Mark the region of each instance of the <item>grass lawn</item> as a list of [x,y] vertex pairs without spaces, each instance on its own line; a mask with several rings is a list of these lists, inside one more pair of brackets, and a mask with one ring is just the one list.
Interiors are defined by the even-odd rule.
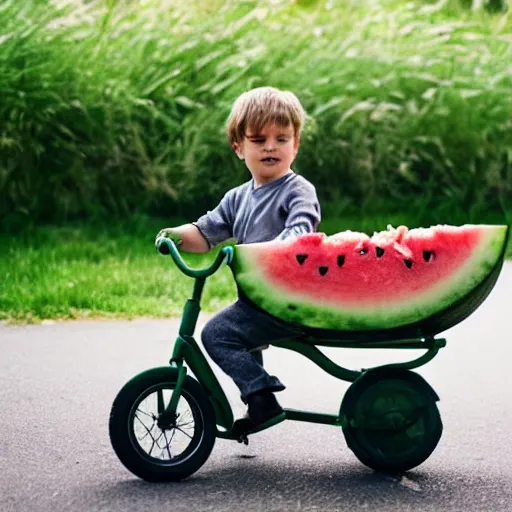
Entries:
[[[38,322],[44,319],[70,319],[75,318],[152,316],[157,317],[180,316],[184,302],[192,290],[193,280],[183,275],[174,265],[170,257],[157,254],[153,245],[155,234],[163,227],[181,222],[148,218],[140,218],[127,222],[98,227],[91,224],[33,228],[18,236],[0,234],[0,274],[3,278],[0,290],[0,319],[12,322]],[[207,312],[213,312],[232,302],[237,294],[230,269],[224,267],[207,280],[203,296],[202,309]],[[348,229],[369,232],[385,229],[388,223],[415,226],[401,215],[382,218],[346,218],[322,223],[319,230],[329,234]],[[216,251],[203,255],[183,254],[189,265],[200,268],[212,261]],[[512,248],[509,244],[508,256],[512,255]]]

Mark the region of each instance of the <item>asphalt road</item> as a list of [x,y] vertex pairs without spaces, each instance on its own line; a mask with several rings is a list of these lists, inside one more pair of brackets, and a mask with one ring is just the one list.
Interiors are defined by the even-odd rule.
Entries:
[[[439,446],[425,463],[401,477],[388,477],[374,472],[361,465],[346,445],[340,428],[287,421],[252,437],[248,447],[226,440],[218,440],[207,463],[185,482],[169,484],[147,484],[124,469],[111,449],[108,433],[108,416],[114,396],[127,380],[142,370],[167,363],[177,328],[177,320],[93,321],[11,327],[0,324],[0,511],[5,512],[170,510],[174,511],[340,511],[371,510],[401,512],[410,511],[512,511],[512,304],[512,264],[508,263],[490,297],[471,317],[445,333],[449,343],[433,361],[418,370],[437,391],[444,430]],[[336,414],[347,384],[328,376],[301,355],[273,347],[265,352],[266,366],[289,386],[279,397],[283,406]],[[402,351],[331,349],[325,351],[339,363],[355,369],[405,359],[412,352]],[[235,387],[221,372],[217,373],[237,414],[244,413]]]

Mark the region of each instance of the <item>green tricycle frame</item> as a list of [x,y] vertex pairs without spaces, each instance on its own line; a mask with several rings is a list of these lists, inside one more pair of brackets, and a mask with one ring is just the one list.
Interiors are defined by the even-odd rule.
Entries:
[[[162,238],[157,241],[158,251],[170,255],[180,270],[194,280],[192,296],[186,301],[180,326],[169,365],[150,369],[139,374],[126,383],[115,399],[111,410],[109,428],[112,447],[126,468],[139,477],[148,481],[176,481],[190,476],[206,462],[217,438],[230,439],[247,444],[250,436],[286,420],[316,423],[341,427],[348,446],[362,463],[378,472],[401,473],[422,464],[431,454],[440,440],[443,428],[436,402],[440,399],[431,386],[419,374],[410,371],[429,362],[446,343],[446,339],[435,337],[438,333],[459,322],[477,308],[493,288],[501,269],[503,257],[490,275],[468,296],[435,319],[403,329],[349,333],[305,329],[295,338],[272,341],[271,345],[301,353],[332,376],[351,384],[343,397],[337,415],[284,408],[284,413],[249,432],[239,429],[228,400],[216,376],[194,337],[205,280],[224,264],[232,265],[235,248],[228,246],[222,248],[211,265],[203,269],[192,269],[184,262],[173,240]],[[358,370],[347,369],[335,363],[320,350],[319,346],[344,348],[423,349],[426,353],[409,361]],[[170,446],[175,437],[182,437],[186,445],[179,453]],[[151,413],[141,410],[150,396],[154,396],[156,410]],[[184,421],[186,414],[180,409],[182,401],[191,420]]]

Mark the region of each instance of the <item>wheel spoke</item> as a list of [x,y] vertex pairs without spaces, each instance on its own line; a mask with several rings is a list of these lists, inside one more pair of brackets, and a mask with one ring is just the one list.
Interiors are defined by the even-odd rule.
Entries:
[[143,414],[149,417],[154,420],[154,415],[148,413],[142,410],[141,411],[138,407],[137,412],[138,412]]
[[189,425],[193,425],[194,423],[193,418],[191,421],[184,423],[177,424],[176,427],[185,427]]
[[193,438],[193,437],[179,427],[177,426],[176,425],[176,430],[180,431],[182,433],[191,439]]
[[155,440],[155,441],[160,448],[160,445],[158,444],[162,437],[165,437],[165,430],[161,430],[159,435]]
[[143,441],[148,435],[151,436],[153,438],[152,434],[155,424],[152,425],[150,429],[148,429],[146,425],[138,418],[137,418],[146,430],[146,433],[138,440]]
[[182,418],[181,416],[182,415],[178,415],[178,417],[181,417],[181,419],[185,419],[186,418],[191,420],[192,422],[193,420],[193,415],[192,415],[190,410],[188,410],[187,409],[186,414],[185,413]]
[[152,440],[152,444],[151,448],[149,452],[150,456],[156,442],[157,442],[153,436],[151,431],[153,429],[154,425],[152,425],[151,430],[142,422],[139,417],[135,413],[135,418],[139,421],[146,431],[146,433],[141,440],[140,438],[139,441],[142,441],[145,437],[149,435],[150,436]]
[[139,418],[137,414],[135,414],[135,417],[144,428],[144,429],[148,432],[146,433],[151,435],[151,430],[152,430],[154,426],[154,422],[153,425],[152,424],[151,429],[148,429],[147,425]]
[[172,437],[171,435],[171,440],[169,440],[168,441],[167,436],[165,432],[164,431],[164,435],[166,442],[166,448],[169,456],[169,460],[173,459],[172,458],[172,455],[170,450],[170,446],[169,446],[171,441],[172,441]]
[[[167,435],[167,431],[163,430],[156,440],[156,445],[160,451],[159,457],[163,460],[165,459],[165,454],[166,448],[168,451],[168,445],[170,441],[168,440]],[[171,436],[171,440],[172,442],[172,438]]]

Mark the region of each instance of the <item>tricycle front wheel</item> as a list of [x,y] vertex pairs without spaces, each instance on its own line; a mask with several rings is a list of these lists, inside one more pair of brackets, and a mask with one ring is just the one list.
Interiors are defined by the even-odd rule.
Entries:
[[402,369],[381,367],[371,370],[364,374],[351,385],[342,402],[340,414],[343,419],[343,430],[347,444],[361,462],[376,471],[396,474],[409,470],[423,463],[435,449],[441,437],[443,426],[436,403],[438,399],[437,395],[424,379],[414,372]]
[[127,469],[140,478],[150,482],[177,481],[187,477],[199,469],[207,460],[214,446],[216,435],[215,413],[209,400],[199,383],[189,376],[185,377],[174,418],[164,424],[158,419],[170,401],[177,379],[177,372],[172,367],[162,367],[149,370],[135,377],[124,386],[115,398],[111,411],[109,425],[110,438],[114,451]]

